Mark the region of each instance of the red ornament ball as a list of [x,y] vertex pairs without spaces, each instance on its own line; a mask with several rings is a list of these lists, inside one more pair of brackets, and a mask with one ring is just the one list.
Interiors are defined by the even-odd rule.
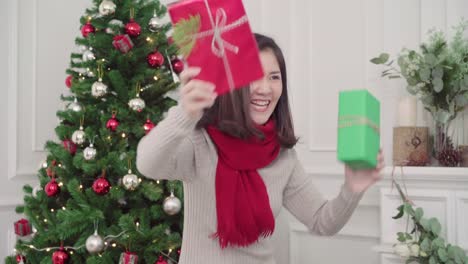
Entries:
[[16,257],[16,262],[19,263],[26,263],[26,257],[20,254],[17,254]]
[[106,128],[112,131],[113,132],[115,132],[116,131],[118,126],[119,126],[119,122],[116,118],[116,116],[117,115],[113,114],[111,119],[108,120],[106,124]]
[[141,26],[136,22],[132,19],[130,19],[130,22],[125,25],[125,31],[128,35],[132,37],[136,37],[140,35],[141,31]]
[[150,119],[147,119],[144,125],[143,126],[145,133],[146,134],[148,134],[154,127],[155,126],[153,122],[152,123]]
[[163,65],[164,61],[164,57],[160,52],[156,51],[152,53],[150,53],[147,57],[147,62],[149,66],[153,68],[157,68]]
[[53,253],[52,258],[52,263],[55,264],[64,264],[68,263],[69,257],[69,255],[61,248]]
[[44,189],[44,190],[48,197],[52,197],[58,195],[60,192],[60,188],[58,184],[55,179],[53,179],[48,183],[47,183]]
[[175,73],[180,74],[184,69],[184,65],[183,61],[182,61],[179,59],[174,59],[172,62],[172,66]]
[[159,258],[157,262],[154,263],[156,264],[168,264],[166,260],[164,260],[162,256],[159,256]]
[[66,86],[69,88],[71,88],[72,84],[72,81],[73,77],[74,76],[71,75],[67,76],[67,77],[65,81]]
[[92,25],[90,21],[89,21],[84,25],[82,26],[81,30],[82,36],[86,38],[91,33],[95,33],[95,29],[93,25]]
[[75,154],[77,149],[77,145],[69,139],[65,139],[63,142],[63,145],[66,150],[68,150],[71,155],[74,155]]
[[99,195],[104,195],[108,193],[111,187],[111,185],[109,181],[105,178],[103,177],[99,177],[101,178],[96,179],[93,184],[92,187],[94,192]]

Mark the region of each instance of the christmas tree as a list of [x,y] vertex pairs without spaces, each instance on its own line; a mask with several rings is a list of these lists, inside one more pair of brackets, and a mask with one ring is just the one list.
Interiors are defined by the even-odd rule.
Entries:
[[182,215],[181,211],[182,186],[179,182],[157,181],[146,178],[136,170],[135,163],[137,143],[163,118],[164,113],[177,102],[168,95],[177,88],[177,74],[183,70],[183,64],[176,56],[177,50],[168,37],[171,24],[162,22],[167,9],[156,0],[93,0],[93,7],[87,9],[81,19],[81,35],[75,41],[80,51],[72,54],[66,83],[70,90],[67,95],[60,95],[67,107],[56,112],[60,122],[55,130],[60,142],[48,141],[45,146],[47,157],[38,172],[40,186],[24,186],[24,205],[18,206],[16,211],[25,217],[14,223],[18,239],[16,246],[16,256],[7,257],[6,263],[176,263],[179,257],[182,232]]

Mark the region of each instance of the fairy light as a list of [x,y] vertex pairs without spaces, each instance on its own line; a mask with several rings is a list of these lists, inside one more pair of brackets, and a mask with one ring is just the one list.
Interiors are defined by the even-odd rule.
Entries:
[[47,168],[48,166],[47,162],[43,162],[42,164],[42,168]]
[[124,132],[121,134],[122,138],[125,138],[126,136],[126,134]]
[[82,189],[83,187],[84,186],[80,184],[79,188]]
[[59,182],[58,186],[59,184],[59,186],[63,186],[63,182]]
[[157,184],[160,184],[160,182],[161,181],[157,180]]
[[116,247],[117,246],[115,242],[114,244],[113,242],[112,247]]
[[159,79],[157,75],[156,75],[152,78],[156,81],[160,80]]
[[62,168],[62,164],[60,163],[59,162],[58,167]]
[[13,250],[16,254],[17,251],[15,247]]
[[103,243],[107,246],[108,244],[107,240],[106,242]]
[[49,211],[54,212],[55,210],[53,208]]
[[66,210],[66,206],[65,208],[63,205],[62,210]]
[[34,249],[34,246],[33,245],[29,245],[30,248],[33,249]]
[[49,248],[47,248],[46,251],[48,252],[52,249]]
[[148,38],[147,36],[146,41],[152,43],[153,41],[149,36]]
[[110,140],[112,139],[111,136],[108,136],[107,139]]
[[169,253],[172,253],[172,248],[170,248],[169,251]]
[[47,219],[44,219],[44,222],[47,223]]
[[73,255],[75,253],[72,251],[70,251],[70,255]]
[[141,184],[142,180],[142,179],[140,178],[138,179]]

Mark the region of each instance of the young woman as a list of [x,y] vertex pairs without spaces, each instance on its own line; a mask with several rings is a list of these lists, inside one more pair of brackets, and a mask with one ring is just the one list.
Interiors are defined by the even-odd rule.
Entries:
[[321,235],[332,235],[338,232],[349,219],[366,189],[381,178],[379,174],[384,165],[382,153],[378,157],[379,163],[376,169],[355,171],[345,167],[345,181],[338,196],[332,200],[324,199],[304,170],[293,147],[297,142],[289,109],[285,62],[281,50],[271,38],[255,34],[265,76],[247,87],[219,97],[215,93],[213,84],[193,79],[200,72],[200,68],[189,68],[181,74],[181,98],[179,104],[170,109],[166,118],[139,142],[137,153],[137,168],[144,175],[156,179],[183,180],[184,190],[184,229],[180,264],[274,264],[273,251],[270,235],[274,232],[275,220],[283,206],[309,228],[311,232]]

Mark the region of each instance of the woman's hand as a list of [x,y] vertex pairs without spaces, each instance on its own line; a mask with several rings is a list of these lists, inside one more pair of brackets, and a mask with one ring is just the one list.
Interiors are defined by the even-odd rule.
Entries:
[[200,119],[203,114],[203,110],[206,108],[210,108],[214,103],[217,96],[215,92],[215,85],[211,83],[203,81],[197,80],[191,80],[200,73],[201,69],[194,67],[190,67],[183,71],[180,76],[181,82],[182,87],[180,93],[180,103],[182,107],[186,114],[192,118],[196,119]]
[[381,174],[380,174],[382,170],[385,166],[384,161],[384,155],[381,149],[377,157],[378,164],[376,168],[374,169],[353,170],[353,169],[346,165],[345,168],[345,183],[349,189],[355,193],[360,193],[366,190],[375,183],[381,179]]

